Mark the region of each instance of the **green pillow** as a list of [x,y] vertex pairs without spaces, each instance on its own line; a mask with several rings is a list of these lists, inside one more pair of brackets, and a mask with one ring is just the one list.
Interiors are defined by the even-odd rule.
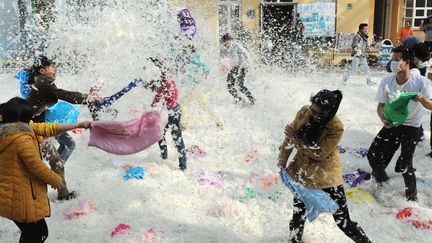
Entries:
[[406,121],[408,114],[408,104],[411,99],[419,95],[419,93],[417,92],[404,92],[395,100],[386,104],[385,103],[384,112],[384,116],[386,120],[390,122],[393,126],[397,126],[401,125]]

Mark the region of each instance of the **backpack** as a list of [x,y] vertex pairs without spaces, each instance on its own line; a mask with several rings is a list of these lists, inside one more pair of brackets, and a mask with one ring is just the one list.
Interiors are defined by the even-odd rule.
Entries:
[[29,79],[31,74],[31,70],[29,69],[24,68],[20,70],[15,77],[19,82],[20,84],[20,94],[23,99],[27,99],[31,89],[30,85],[28,82]]

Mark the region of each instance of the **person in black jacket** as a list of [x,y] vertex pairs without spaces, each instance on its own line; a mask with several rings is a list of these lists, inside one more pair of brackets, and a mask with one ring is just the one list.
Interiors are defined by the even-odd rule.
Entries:
[[[57,71],[55,63],[46,57],[44,56],[39,56],[36,63],[32,68],[31,74],[28,82],[31,88],[27,101],[30,103],[34,111],[33,122],[45,122],[45,112],[47,108],[56,104],[59,99],[74,104],[81,104],[94,103],[100,101],[99,97],[90,96],[86,94],[60,89],[54,83],[56,77]],[[42,151],[45,157],[49,162],[52,169],[62,176],[64,187],[58,189],[58,198],[59,200],[76,198],[74,192],[69,192],[64,176],[64,164],[68,159],[75,147],[75,143],[70,135],[66,132],[56,136],[55,138],[60,145],[58,149],[56,150],[53,144],[45,141],[42,146]]]

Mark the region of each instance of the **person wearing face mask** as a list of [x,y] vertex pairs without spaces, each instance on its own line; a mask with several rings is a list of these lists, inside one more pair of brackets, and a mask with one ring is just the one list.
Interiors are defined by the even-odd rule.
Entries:
[[240,44],[233,41],[232,34],[227,33],[221,37],[223,43],[220,48],[220,60],[225,59],[231,60],[232,67],[228,74],[227,78],[227,82],[228,90],[235,99],[236,103],[242,103],[243,99],[239,96],[235,87],[236,83],[239,87],[241,92],[246,95],[252,105],[255,103],[255,99],[252,95],[248,88],[244,84],[244,80],[247,72],[248,58],[248,54],[244,47]]
[[[402,42],[402,46],[404,46],[413,51],[414,55],[414,60],[412,64],[410,64],[410,68],[412,69],[418,69],[418,70],[422,76],[426,76],[427,68],[429,64],[428,63],[428,62],[430,58],[430,53],[429,46],[425,43],[420,43],[420,42],[418,38],[419,37],[411,36],[404,39],[406,40]],[[390,60],[387,64],[385,69],[389,72],[393,72],[391,68],[391,64],[392,60]],[[417,72],[417,70],[413,71]]]
[[366,58],[366,52],[368,48],[368,26],[365,22],[359,25],[359,30],[353,39],[352,44],[352,64],[351,68],[348,72],[344,74],[344,82],[347,82],[350,78],[350,76],[357,72],[357,69],[360,63],[361,64],[366,74],[367,85],[372,85],[376,83],[372,81],[371,75]]
[[[342,93],[338,90],[333,91],[327,90],[322,90],[310,98],[311,105],[302,107],[297,113],[292,123],[285,127],[285,138],[281,146],[278,161],[278,166],[282,169],[286,168],[288,160],[295,146],[297,152],[293,160],[288,166],[288,173],[294,180],[302,184],[305,188],[314,189],[320,189],[325,192],[338,204],[339,209],[332,215],[337,225],[344,233],[347,236],[355,242],[364,243],[371,242],[361,227],[355,222],[350,219],[348,207],[343,185],[342,172],[342,166],[337,147],[344,130],[342,121],[336,114],[342,99]],[[294,196],[293,216],[289,224],[290,234],[289,242],[302,242],[302,237],[306,219],[306,209],[304,203],[299,199]]]
[[[414,60],[412,64],[410,64],[411,72],[419,73],[423,76],[426,76],[428,65],[429,67],[430,53],[429,46],[425,43],[420,43],[418,37],[411,36],[404,39],[406,40],[401,44],[414,52]],[[391,66],[393,61],[392,60],[387,63],[387,71],[396,73],[398,72],[397,63],[393,63],[393,69]],[[420,128],[420,136],[419,141],[424,141],[425,137],[424,136],[424,130],[421,124]],[[432,113],[431,116],[431,121],[430,125],[432,129]],[[432,135],[431,137],[430,144],[432,149]],[[432,157],[432,151],[427,155]]]
[[[414,54],[406,47],[400,46],[393,49],[393,59],[391,65],[391,69],[395,74],[384,78],[381,82],[375,99],[378,103],[377,109],[377,113],[384,126],[374,139],[368,151],[367,157],[372,170],[373,175],[379,187],[389,180],[385,170],[397,150],[401,147],[401,153],[396,163],[395,172],[402,173],[405,185],[405,194],[408,201],[417,201],[417,193],[415,171],[413,164],[413,156],[419,139],[420,133],[419,128],[422,122],[422,113],[423,107],[432,111],[432,89],[429,83],[429,80],[417,73],[411,72],[410,66],[414,61]],[[420,94],[408,103],[408,116],[405,122],[399,126],[393,126],[384,118],[384,106],[397,96],[401,92],[417,92]]]
[[430,55],[431,55],[429,47],[426,43],[419,43],[412,48],[414,55],[414,65],[418,70],[419,68],[420,73],[422,76],[426,76],[427,68],[429,65],[428,61],[430,60]]

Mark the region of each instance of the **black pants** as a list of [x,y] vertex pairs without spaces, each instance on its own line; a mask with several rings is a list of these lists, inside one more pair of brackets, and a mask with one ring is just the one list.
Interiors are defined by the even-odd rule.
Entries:
[[368,156],[369,163],[372,169],[372,174],[378,183],[384,182],[389,179],[385,171],[395,153],[401,145],[401,153],[396,163],[395,170],[397,172],[402,173],[406,189],[405,192],[408,199],[415,200],[417,195],[415,171],[412,163],[413,157],[419,138],[419,127],[403,126],[387,128],[382,128],[371,144],[368,152]]
[[[339,209],[332,215],[338,227],[350,238],[355,242],[370,242],[370,241],[364,232],[361,227],[358,226],[356,222],[352,221],[350,218],[346,199],[343,186],[342,185],[330,188],[322,189],[324,191],[339,205]],[[290,230],[290,242],[294,243],[301,242],[302,237],[304,229],[306,218],[306,209],[304,203],[300,200],[298,198],[294,197],[293,217],[290,222],[289,226]]]
[[45,219],[38,220],[40,221],[29,223],[25,223],[14,221],[14,223],[18,226],[21,231],[21,235],[19,241],[19,243],[44,243],[48,236],[48,228]]
[[165,127],[163,133],[163,138],[158,142],[161,150],[162,159],[166,159],[168,154],[167,146],[165,138],[166,131],[171,128],[171,132],[174,145],[177,150],[179,154],[179,166],[182,170],[187,168],[187,162],[185,145],[182,137],[181,126],[181,113],[180,106],[177,106],[169,110],[168,118],[168,122]]
[[228,90],[233,97],[237,100],[241,100],[241,99],[238,95],[236,88],[235,90],[235,88],[236,83],[239,87],[241,92],[246,95],[248,99],[252,102],[256,101],[255,100],[252,95],[248,88],[247,89],[244,85],[244,79],[246,75],[246,69],[238,66],[236,66],[232,68],[227,77],[227,84]]

